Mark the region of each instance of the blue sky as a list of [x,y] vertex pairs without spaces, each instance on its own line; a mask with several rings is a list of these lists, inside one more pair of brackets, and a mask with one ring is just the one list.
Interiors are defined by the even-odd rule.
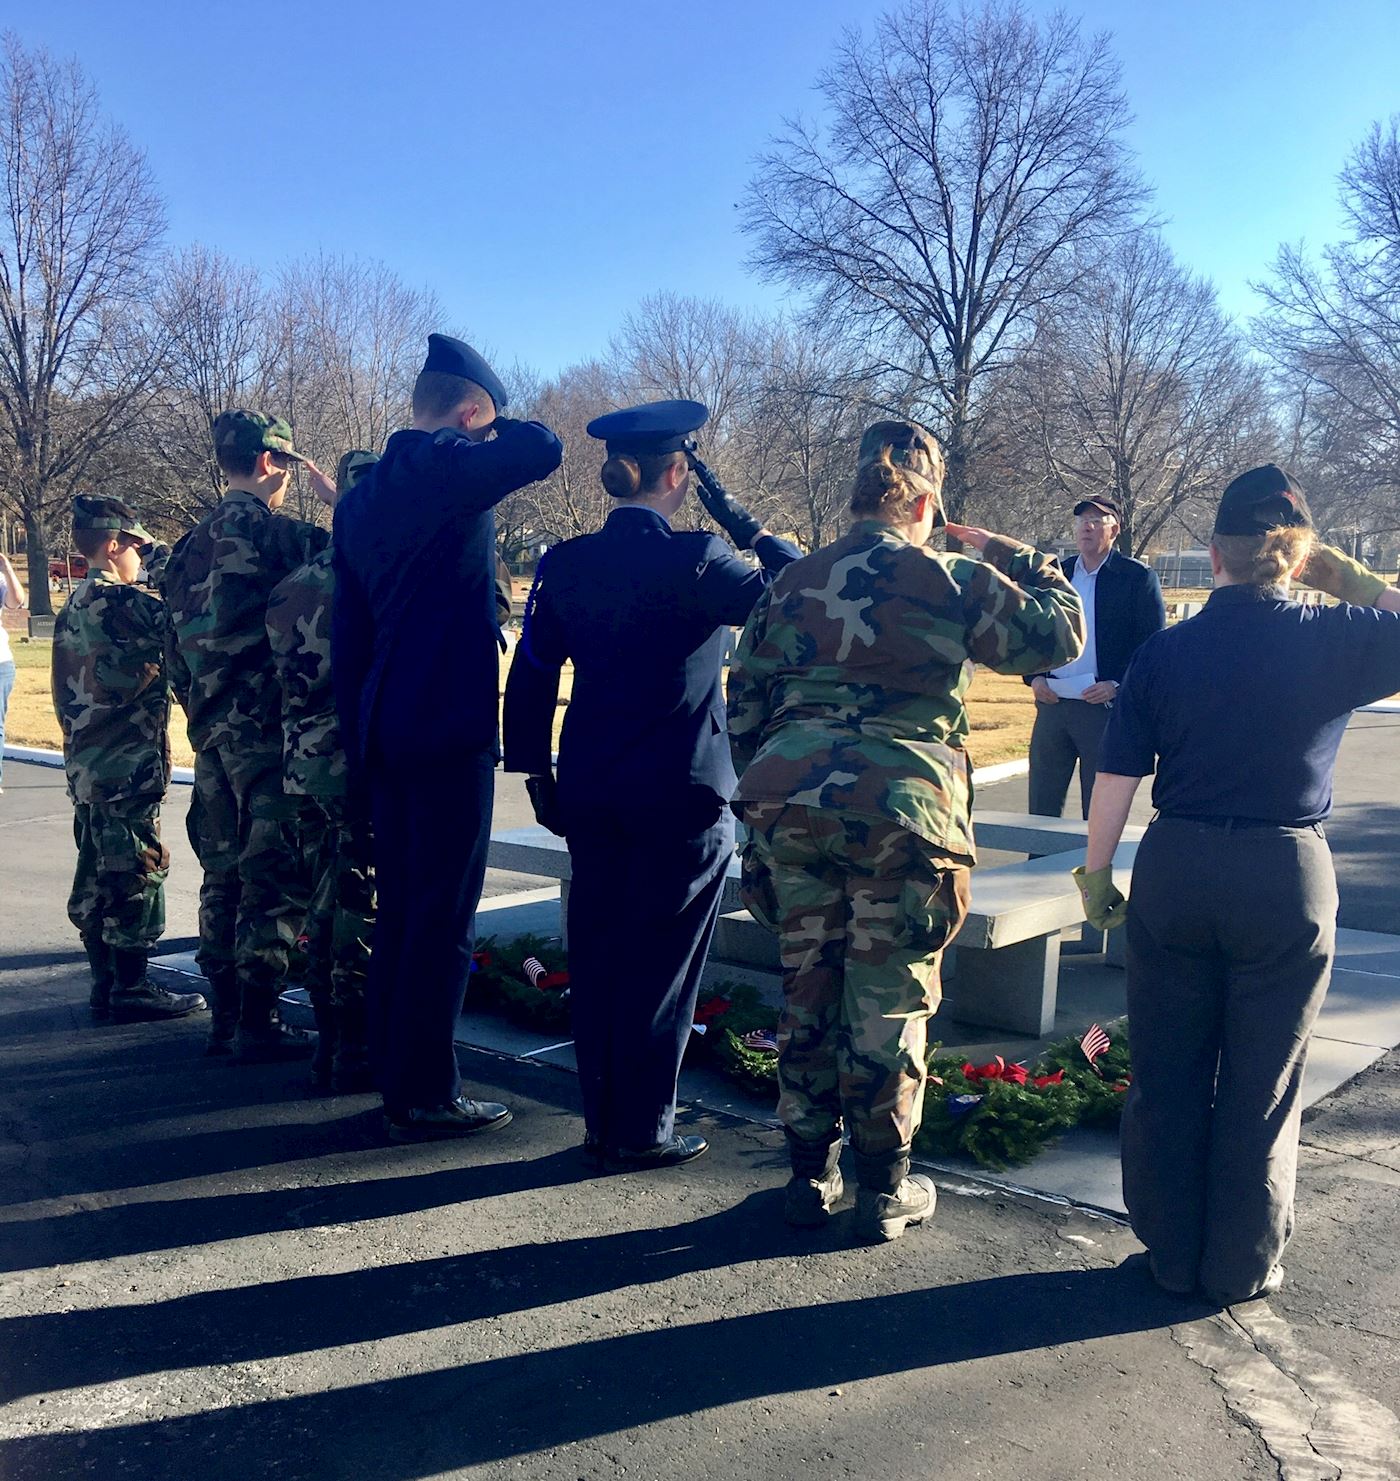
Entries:
[[[842,26],[867,22],[884,7],[864,0],[652,0],[520,0],[496,7],[414,0],[393,7],[367,0],[256,0],[175,10],[143,0],[9,0],[0,15],[25,43],[79,57],[112,113],[145,149],[168,201],[172,242],[203,240],[239,257],[270,265],[320,247],[381,257],[410,282],[435,288],[450,318],[506,363],[518,357],[546,372],[601,351],[623,313],[646,293],[671,289],[763,308],[780,299],[746,272],[736,210],[755,155],[786,114],[815,107],[812,86]],[[1112,30],[1136,120],[1130,135],[1178,256],[1213,279],[1232,313],[1253,311],[1248,281],[1261,275],[1281,239],[1324,241],[1336,231],[1335,174],[1369,123],[1400,109],[1400,0],[1178,0],[1174,5],[1087,0],[1067,7],[1091,30]]]

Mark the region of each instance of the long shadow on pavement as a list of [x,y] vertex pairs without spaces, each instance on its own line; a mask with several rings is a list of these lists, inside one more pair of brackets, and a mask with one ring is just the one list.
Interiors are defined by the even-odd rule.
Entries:
[[[81,1475],[139,1474],[144,1479],[257,1475],[274,1462],[278,1474],[388,1481],[434,1476],[757,1398],[1169,1326],[1207,1310],[1157,1293],[1139,1273],[1121,1268],[1002,1276],[945,1287],[757,1313],[621,1335],[310,1395],[284,1398],[174,1419],[19,1439],[7,1449],[10,1481]],[[659,1277],[737,1257],[777,1252],[777,1241],[764,1238],[748,1206],[686,1229],[684,1253],[669,1256],[660,1241],[677,1238],[678,1229],[568,1242],[567,1265],[539,1246],[515,1252],[533,1304],[615,1286],[640,1262]],[[490,1291],[455,1289],[398,1309],[386,1329],[397,1330],[444,1307],[443,1322],[484,1315],[501,1304]],[[193,1300],[168,1313],[196,1349],[182,1353],[186,1362],[212,1361],[214,1352],[249,1349],[235,1337],[200,1341],[204,1321],[238,1320],[233,1307],[198,1307]],[[341,1342],[385,1323],[335,1317],[330,1305],[358,1299],[347,1289],[317,1298],[322,1338]],[[91,1381],[119,1366],[79,1348],[53,1380]],[[102,1345],[110,1342],[111,1311],[95,1314],[91,1329],[67,1328],[69,1341]],[[271,1320],[274,1303],[257,1298],[258,1321]],[[461,1264],[458,1271],[479,1284],[485,1269]],[[390,1273],[404,1296],[408,1276]],[[930,1373],[930,1398],[940,1382]]]
[[[180,1248],[290,1229],[308,1229],[419,1213],[460,1203],[566,1184],[588,1176],[575,1148],[541,1158],[459,1166],[404,1175],[217,1195],[168,1198],[60,1213],[0,1223],[0,1269],[12,1271]],[[374,1113],[354,1120],[364,1128],[368,1145]],[[394,1154],[411,1160],[413,1149],[402,1149]]]

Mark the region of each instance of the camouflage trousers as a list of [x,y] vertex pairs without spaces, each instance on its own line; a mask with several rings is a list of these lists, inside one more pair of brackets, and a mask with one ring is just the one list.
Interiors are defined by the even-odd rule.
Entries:
[[315,798],[305,826],[305,847],[314,886],[305,926],[308,960],[306,984],[311,994],[341,1009],[355,1008],[363,1003],[376,913],[375,885],[369,823],[352,812],[341,799]]
[[846,1121],[856,1152],[875,1157],[909,1146],[920,1123],[926,1071],[927,1023],[940,1002],[940,956],[967,916],[970,868],[941,854],[928,842],[890,820],[837,810],[782,803],[746,803],[742,812],[751,832],[743,854],[743,898],[752,915],[779,933],[785,1003],[778,1032],[779,1116],[794,1136],[813,1141],[826,1140]]
[[236,1003],[244,1026],[255,1029],[266,1027],[287,969],[289,954],[303,925],[311,892],[297,824],[298,802],[283,792],[281,745],[207,749],[196,754],[191,836],[203,870],[199,912],[199,965],[223,1001],[222,1011],[230,1015]]
[[169,853],[160,838],[159,800],[138,800],[75,805],[74,832],[79,857],[68,905],[69,918],[83,936],[121,950],[147,950],[161,938],[165,922],[164,884],[169,868]]

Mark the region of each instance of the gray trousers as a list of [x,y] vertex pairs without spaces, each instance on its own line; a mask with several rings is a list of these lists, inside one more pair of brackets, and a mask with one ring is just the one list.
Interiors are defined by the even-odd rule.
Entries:
[[1152,823],[1137,853],[1127,923],[1127,992],[1133,1076],[1123,1110],[1121,1154],[1126,1205],[1136,1234],[1148,1248],[1154,1274],[1163,1285],[1184,1291],[1197,1288],[1226,1305],[1258,1293],[1291,1235],[1303,1072],[1311,1030],[1327,991],[1335,945],[1337,893],[1331,856],[1321,828],[1232,828],[1163,818]]
[[1031,814],[1058,817],[1062,816],[1073,771],[1078,763],[1083,817],[1087,819],[1102,737],[1108,721],[1110,706],[1063,698],[1054,704],[1037,702],[1029,756],[1029,810]]

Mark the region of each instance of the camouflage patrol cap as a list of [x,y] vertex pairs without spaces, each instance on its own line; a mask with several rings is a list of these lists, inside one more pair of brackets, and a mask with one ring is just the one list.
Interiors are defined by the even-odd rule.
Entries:
[[913,421],[887,420],[872,424],[862,435],[857,462],[857,472],[866,467],[880,462],[887,451],[889,462],[931,485],[930,492],[940,492],[944,471],[944,459],[937,441],[927,429]]
[[336,465],[335,484],[337,493],[343,494],[363,479],[366,474],[379,460],[378,455],[370,451],[361,449],[353,449],[343,454]]
[[104,530],[125,535],[143,544],[153,544],[154,538],[140,523],[133,508],[122,500],[109,496],[83,495],[72,499],[72,525],[74,530]]
[[265,451],[274,452],[301,462],[308,460],[294,448],[291,428],[283,419],[263,413],[241,410],[226,411],[216,418],[213,429],[216,454],[245,458],[254,457]]

